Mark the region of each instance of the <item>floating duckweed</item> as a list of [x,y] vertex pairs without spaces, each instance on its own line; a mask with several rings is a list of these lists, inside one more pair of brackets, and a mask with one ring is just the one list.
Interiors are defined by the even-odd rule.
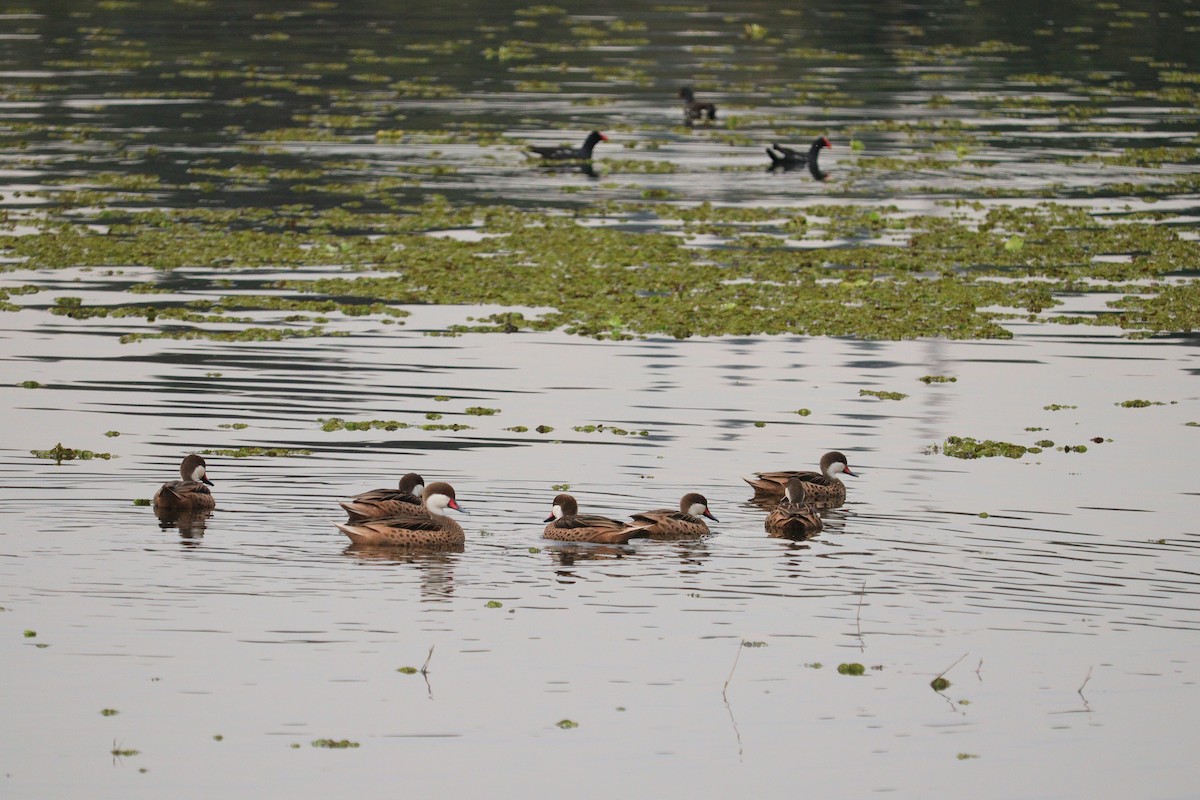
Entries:
[[579,723],[568,719],[563,719],[558,722],[554,724],[561,729],[571,729],[579,727]]
[[1140,399],[1134,399],[1116,403],[1115,405],[1125,408],[1143,408],[1151,406],[1161,406],[1166,404],[1158,401],[1151,401]]
[[743,647],[752,648],[760,648],[768,646],[766,642],[760,641],[755,641],[743,640],[741,644]]
[[853,663],[841,663],[837,668],[838,674],[859,676],[865,674],[865,667],[860,663],[855,662]]
[[909,395],[903,393],[891,391],[880,391],[864,389],[859,389],[859,396],[871,396],[885,400],[901,400],[907,398]]
[[429,423],[419,426],[421,430],[430,431],[450,431],[471,430],[472,426],[459,423],[448,424],[436,423]]
[[499,601],[491,600],[486,603],[484,607],[491,609],[501,608],[503,604]]
[[978,759],[980,756],[976,754],[972,754],[963,752],[959,752],[956,757],[959,761],[964,760]]
[[1075,409],[1078,407],[1074,405],[1053,404],[1042,406],[1044,410],[1052,411],[1056,411],[1070,409]]
[[438,395],[433,397],[433,400],[437,402],[448,402],[451,398],[447,396]]
[[33,638],[37,636],[37,632],[30,629],[25,629],[22,635],[26,638]]
[[956,382],[957,378],[953,376],[927,375],[919,378],[920,381],[927,384],[938,383]]
[[401,421],[391,420],[347,421],[341,418],[318,418],[319,422],[323,431],[330,432],[341,430],[364,431],[373,429],[391,431],[409,428],[409,424]]
[[203,455],[216,455],[235,458],[242,458],[263,456],[268,457],[295,457],[312,455],[313,451],[301,448],[274,448],[252,447],[243,447],[235,449],[206,449],[198,451]]
[[541,548],[537,547],[529,547],[528,552],[532,554],[537,554],[541,552]]
[[425,418],[429,420],[438,420],[443,418],[443,414],[436,412],[429,412],[425,414]]
[[112,438],[119,437],[121,434],[117,431],[108,431],[103,434],[107,437]]
[[509,427],[504,429],[512,432],[523,433],[529,430],[526,426],[520,425]]
[[249,427],[249,425],[245,423],[224,423],[217,426],[219,428],[226,429],[239,430],[243,430]]
[[122,748],[116,745],[110,752],[113,757],[131,757],[139,755],[141,752],[135,749]]
[[539,433],[544,434],[552,432],[554,429],[553,427],[546,425],[539,425],[535,430]]
[[419,671],[416,667],[406,666],[404,667],[400,667],[395,671],[408,675],[415,674]]
[[1045,427],[1034,426],[1032,427],[1026,427],[1024,430],[1028,432],[1039,432],[1045,430]]
[[1046,448],[1054,447],[1054,442],[1048,439],[1044,439],[1036,442],[1037,447]]
[[766,427],[767,422],[761,421],[756,421],[753,423],[755,428],[762,428]]
[[558,484],[551,487],[552,490],[560,492],[565,492],[570,490],[570,484],[565,483],[563,484]]
[[72,460],[87,460],[98,459],[109,460],[115,457],[109,453],[99,453],[84,449],[80,450],[63,447],[59,442],[55,447],[48,450],[30,450],[31,454],[38,458],[55,460],[60,466],[63,461]]
[[802,417],[807,417],[812,413],[809,409],[805,408],[801,408],[794,412],[798,415]]
[[118,710],[111,708],[103,708],[99,713],[103,716],[114,716],[120,713]]
[[27,380],[19,384],[22,388],[31,389],[36,389],[42,386],[38,381],[32,380]]
[[224,737],[222,734],[215,734],[212,738],[214,741],[219,742],[223,741]]
[[821,669],[824,665],[820,662],[806,662],[803,666],[810,669]]
[[135,498],[132,502],[134,506],[151,506],[151,500],[147,498]]
[[465,408],[465,412],[467,415],[480,416],[490,416],[500,413],[500,409],[481,407],[473,407]]
[[310,743],[314,747],[332,749],[341,749],[358,748],[360,744],[346,739],[341,740],[325,739],[318,739]]
[[1192,421],[1188,421],[1190,422],[1185,423],[1186,426],[1195,427],[1200,427],[1200,422]]
[[969,437],[952,436],[947,438],[941,450],[944,455],[964,459],[974,459],[984,457],[994,457],[1001,456],[1009,458],[1019,458],[1026,454],[1031,449],[1021,445],[1005,442],[990,440],[978,441]]
[[940,692],[950,687],[951,682],[943,677],[939,676],[931,681],[930,686],[936,691]]
[[977,517],[981,518],[986,519],[990,517],[990,514],[987,512],[979,512]]
[[1067,453],[1073,452],[1080,453],[1085,453],[1089,449],[1084,445],[1067,445],[1060,448],[1062,452]]

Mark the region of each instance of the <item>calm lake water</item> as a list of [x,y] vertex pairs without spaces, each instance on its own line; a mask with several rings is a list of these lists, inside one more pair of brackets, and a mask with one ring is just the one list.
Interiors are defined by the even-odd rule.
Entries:
[[[339,277],[339,266],[227,268],[219,264],[30,267],[12,259],[0,288],[37,287],[0,316],[0,658],[8,742],[0,759],[0,795],[16,798],[368,795],[793,797],[1188,798],[1197,794],[1195,715],[1200,712],[1200,547],[1195,470],[1200,418],[1197,337],[1179,331],[1132,339],[1120,327],[1056,325],[1054,316],[1104,313],[1109,294],[1074,294],[1038,319],[1005,321],[1011,340],[888,340],[779,336],[599,341],[558,331],[432,336],[502,306],[406,305],[403,322],[330,313],[325,336],[274,341],[120,338],[155,327],[140,317],[73,318],[52,312],[58,298],[81,297],[86,307],[297,294],[276,282]],[[117,207],[268,212],[295,203],[338,205],[252,170],[310,170],[360,184],[398,177],[391,200],[510,204],[601,217],[604,203],[648,199],[757,208],[876,203],[932,214],[944,199],[1032,205],[1037,191],[1105,215],[1152,209],[1194,243],[1199,209],[1194,190],[1145,198],[1142,189],[1196,175],[1197,106],[1148,93],[1165,71],[1195,75],[1200,6],[1180,1],[1156,6],[995,4],[763,4],[504,7],[468,2],[419,11],[362,3],[249,4],[233,14],[206,2],[57,3],[0,9],[4,206],[17,233],[57,219],[90,223],[94,197],[65,195],[124,179]],[[462,554],[349,548],[336,499],[393,482],[408,470],[455,485],[468,541]],[[541,523],[564,484],[586,511],[621,517],[703,491],[718,522],[704,540],[607,547],[545,542]],[[849,455],[848,500],[808,542],[769,538],[742,475],[811,467],[830,448]],[[144,504],[189,451],[285,448],[291,455],[207,455],[218,508],[202,527],[163,527]],[[514,143],[574,142],[594,127],[611,133],[591,176],[530,168]],[[777,139],[800,144],[828,133],[824,183],[804,172],[768,173],[763,146]],[[975,162],[930,163],[930,140],[889,125],[958,119]],[[937,451],[951,435],[1046,446],[1020,458],[951,459]],[[720,105],[719,125],[682,128],[675,91],[688,81]],[[1093,162],[1138,140],[1176,154],[1152,165]],[[62,462],[31,454],[59,443],[113,457]],[[392,430],[323,430],[328,419],[402,421]],[[288,311],[257,309],[243,315],[265,328],[288,328]],[[631,217],[625,226],[682,235],[677,223]],[[168,290],[150,301],[134,287],[147,282]],[[677,166],[639,171],[617,160]],[[203,322],[208,332],[249,324]],[[294,131],[334,131],[320,142]]]

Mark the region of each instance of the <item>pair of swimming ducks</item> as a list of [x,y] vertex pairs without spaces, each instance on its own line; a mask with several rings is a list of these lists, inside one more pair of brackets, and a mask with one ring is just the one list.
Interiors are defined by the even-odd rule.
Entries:
[[[339,502],[350,518],[336,526],[356,544],[456,549],[465,543],[465,534],[458,522],[447,515],[448,508],[462,512],[451,484],[437,481],[426,486],[420,475],[411,472],[402,477],[396,489],[375,489]],[[597,515],[579,513],[576,499],[568,493],[555,496],[543,538],[564,541],[624,544],[635,538],[696,538],[709,533],[704,517],[716,521],[704,496],[694,492],[683,495],[677,509],[656,509],[632,515],[632,523]],[[771,535],[801,538],[820,532],[822,525],[816,506],[831,507],[843,504],[847,493],[838,475],[853,475],[843,454],[837,451],[824,454],[818,471],[790,471],[757,473],[757,479],[745,479],[759,499],[783,498],[767,517],[764,526]],[[212,510],[215,506],[203,457],[192,453],[182,461],[181,480],[165,483],[154,496],[153,505],[159,516]]]

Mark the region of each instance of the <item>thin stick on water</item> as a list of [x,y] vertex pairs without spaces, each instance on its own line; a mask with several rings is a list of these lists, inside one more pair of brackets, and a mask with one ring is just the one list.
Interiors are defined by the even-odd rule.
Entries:
[[739,639],[738,652],[735,657],[733,665],[723,687],[722,695],[724,704],[730,717],[732,726],[734,730],[738,748],[738,753],[739,761],[743,759],[744,750],[739,728],[731,706],[727,696],[727,691],[740,658],[740,654],[745,645],[745,639]]
[[745,640],[743,638],[739,643],[737,655],[736,655],[730,672],[724,684],[722,694],[723,698],[728,704],[727,690],[736,669]]
[[1083,690],[1092,677],[1093,668],[1089,667],[1087,674],[1083,682],[1076,692],[1083,698]]
[[434,648],[433,644],[429,649],[427,657],[423,665],[420,669],[420,673],[423,675],[426,675],[428,670],[427,669],[433,654]]
[[935,681],[941,678],[948,672],[969,655],[969,653],[964,653],[963,655],[935,677],[933,680]]

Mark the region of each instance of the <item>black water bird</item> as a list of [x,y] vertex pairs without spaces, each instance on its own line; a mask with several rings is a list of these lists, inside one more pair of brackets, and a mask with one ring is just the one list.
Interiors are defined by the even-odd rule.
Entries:
[[683,100],[683,109],[684,125],[690,125],[696,121],[715,121],[717,109],[715,103],[696,101],[693,90],[689,87],[682,87],[677,94]]
[[807,167],[814,177],[820,180],[825,180],[826,174],[820,171],[818,165],[818,160],[820,149],[833,146],[827,137],[821,136],[814,140],[807,153],[776,143],[766,148],[767,153],[771,160],[770,170],[789,170],[803,167]]
[[594,147],[601,141],[608,141],[608,137],[602,133],[594,130],[587,137],[580,148],[559,145],[543,146],[531,146],[526,149],[531,155],[549,161],[565,161],[569,160],[586,161],[591,159]]

